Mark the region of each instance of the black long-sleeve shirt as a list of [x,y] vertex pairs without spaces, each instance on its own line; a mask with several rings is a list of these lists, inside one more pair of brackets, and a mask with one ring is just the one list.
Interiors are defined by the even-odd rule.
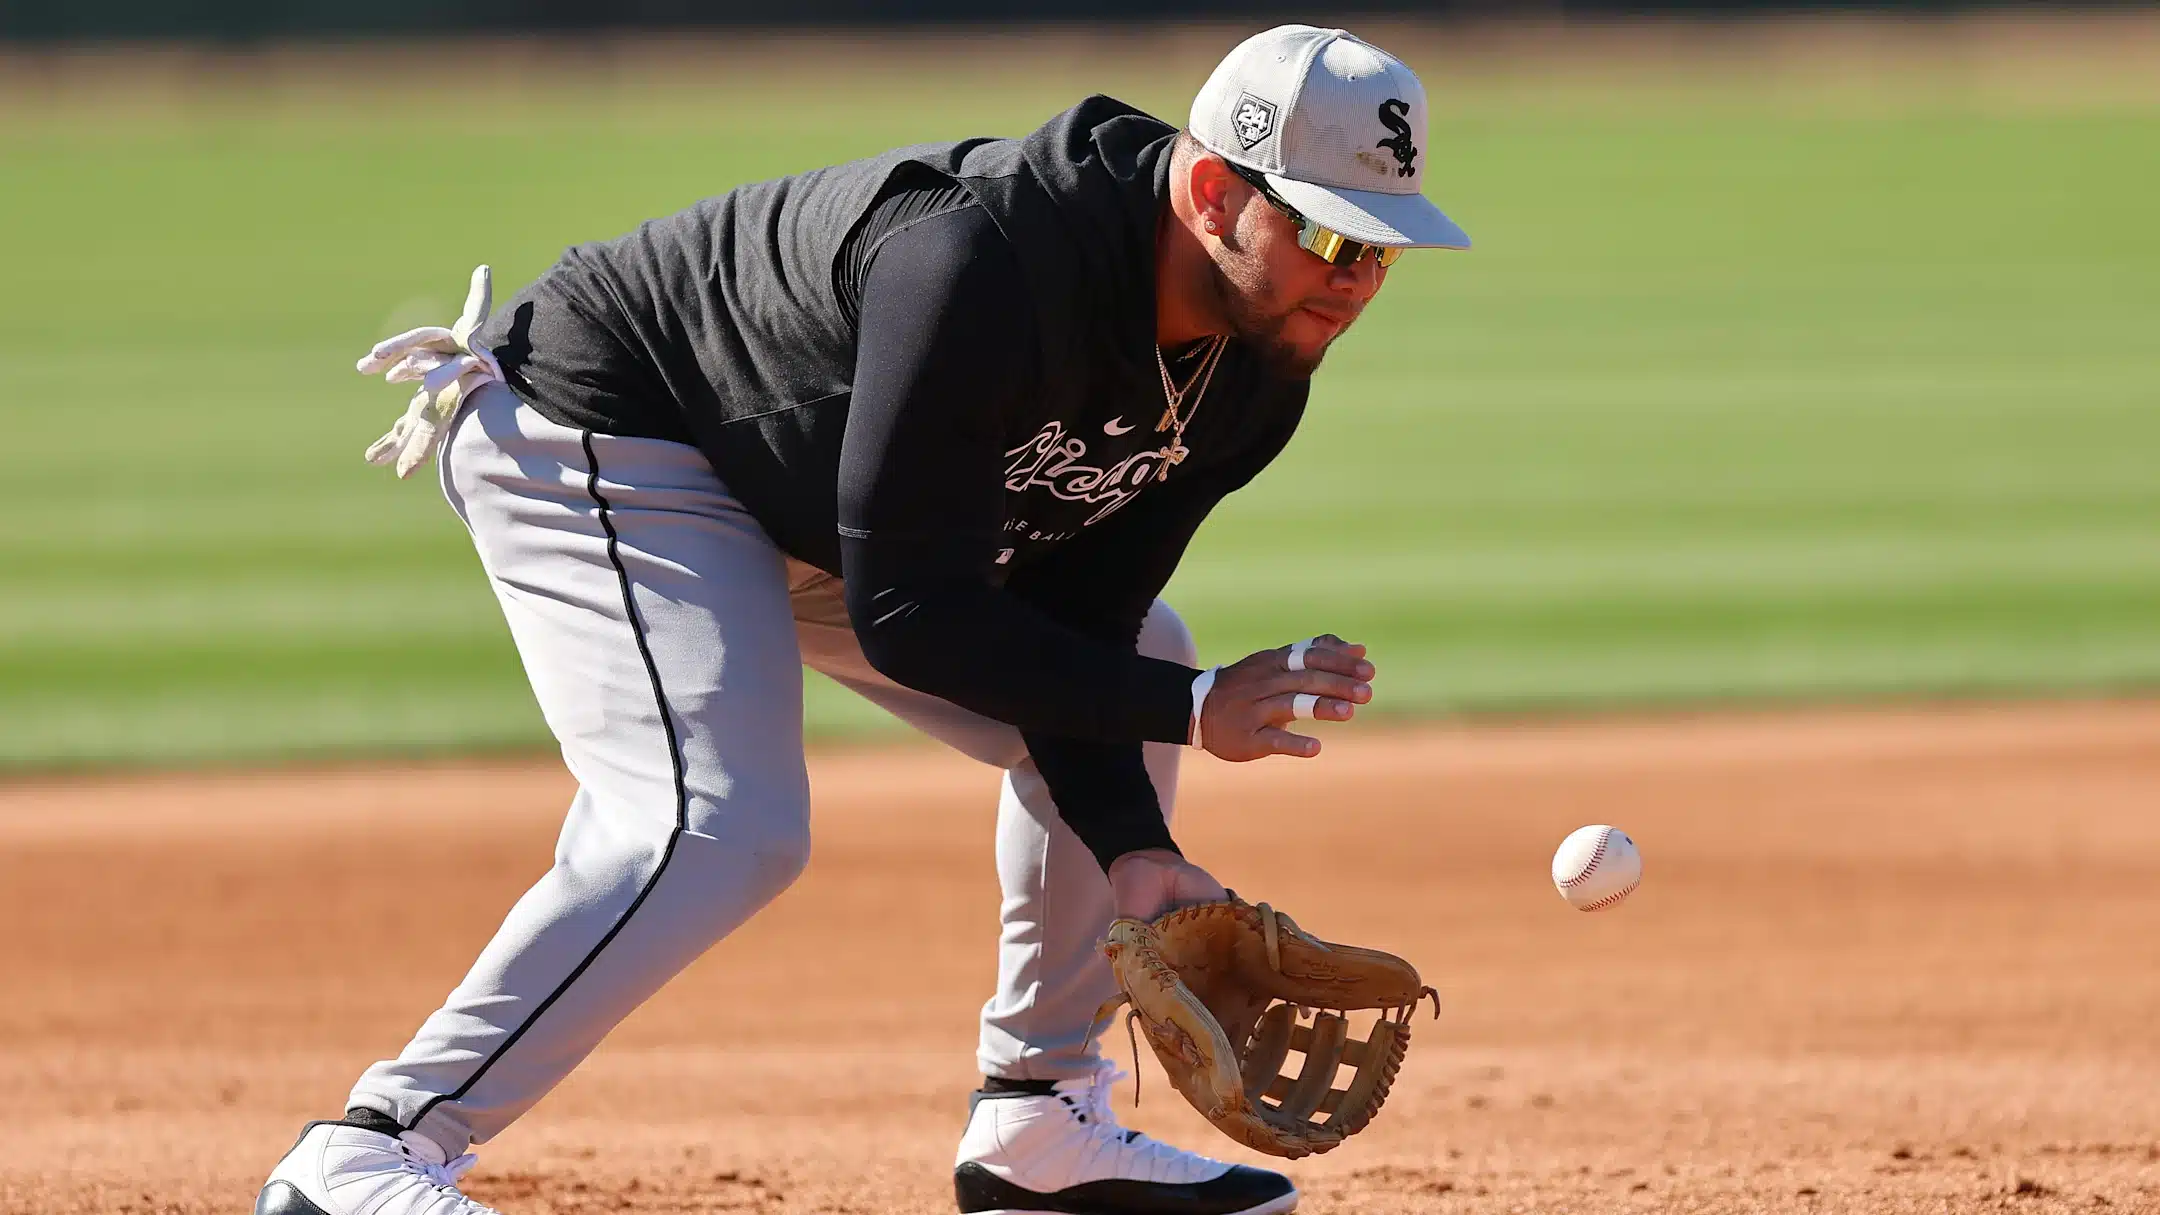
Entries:
[[[840,520],[847,604],[869,662],[894,680],[1020,727],[1068,822],[1104,863],[1137,848],[1173,846],[1139,756],[1138,740],[1185,741],[1195,670],[1134,653],[1139,626],[1214,503],[1255,475],[1286,443],[1303,409],[1302,384],[1259,399],[1214,382],[1197,406],[1219,410],[1208,427],[1188,426],[1185,442],[1226,442],[1233,450],[1168,468],[1155,459],[1133,478],[1130,499],[1090,500],[1090,444],[1121,437],[1142,452],[1170,441],[1149,419],[1110,418],[1094,435],[1069,437],[1061,424],[1053,448],[1069,471],[1043,476],[1034,442],[1015,445],[1007,425],[1037,381],[1035,334],[1012,249],[981,209],[963,205],[890,232],[878,245],[863,287],[854,400],[841,461]],[[1014,536],[1063,532],[1055,554],[999,579]],[[1038,513],[1016,519],[1008,499],[1017,491]],[[1108,502],[1109,516],[1084,527]]]

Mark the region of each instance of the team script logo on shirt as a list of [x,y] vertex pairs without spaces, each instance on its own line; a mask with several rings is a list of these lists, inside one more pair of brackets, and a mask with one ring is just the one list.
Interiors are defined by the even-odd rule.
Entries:
[[1169,448],[1137,451],[1106,467],[1085,463],[1089,448],[1085,440],[1068,435],[1062,422],[1053,419],[1024,444],[1007,451],[1006,490],[1019,494],[1040,486],[1060,500],[1102,505],[1081,526],[1092,525],[1124,506],[1156,477],[1169,456]]

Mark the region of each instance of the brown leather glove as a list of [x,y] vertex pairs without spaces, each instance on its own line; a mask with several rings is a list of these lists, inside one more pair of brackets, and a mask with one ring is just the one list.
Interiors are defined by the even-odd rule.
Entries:
[[[1390,954],[1320,941],[1265,904],[1251,904],[1232,898],[1172,911],[1150,922],[1115,919],[1102,946],[1123,993],[1099,1009],[1098,1021],[1128,1002],[1173,1085],[1212,1123],[1234,1140],[1263,1153],[1292,1159],[1329,1150],[1368,1125],[1386,1098],[1408,1046],[1410,1012],[1428,994],[1438,1017],[1439,998],[1408,963]],[[1364,1040],[1351,1038],[1346,1010],[1382,1010]],[[1306,1057],[1298,1076],[1278,1074],[1293,1049]],[[1332,1087],[1339,1065],[1356,1069],[1346,1089]]]

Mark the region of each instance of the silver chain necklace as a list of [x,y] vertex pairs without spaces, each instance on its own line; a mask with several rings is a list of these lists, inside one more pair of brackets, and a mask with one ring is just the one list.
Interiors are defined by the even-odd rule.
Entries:
[[[1183,462],[1191,452],[1183,443],[1184,431],[1196,415],[1227,342],[1227,337],[1217,335],[1210,338],[1201,363],[1182,389],[1175,384],[1159,345],[1154,351],[1166,403],[1165,413],[1154,429],[1158,432],[1171,431],[1170,445],[1164,449],[1165,460],[1158,468],[1155,478],[1158,482],[1167,476],[1169,468]],[[1192,401],[1189,409],[1184,407],[1188,395]]]

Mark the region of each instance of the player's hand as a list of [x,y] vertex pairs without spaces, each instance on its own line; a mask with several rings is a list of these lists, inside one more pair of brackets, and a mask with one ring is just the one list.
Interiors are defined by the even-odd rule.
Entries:
[[1349,721],[1357,705],[1370,702],[1375,668],[1365,657],[1365,648],[1327,633],[1311,640],[1308,648],[1286,646],[1257,653],[1219,670],[1201,708],[1198,741],[1207,751],[1228,761],[1243,762],[1275,754],[1310,758],[1322,750],[1319,740],[1281,728],[1301,716],[1326,721]]
[[1108,871],[1117,916],[1150,921],[1171,910],[1196,904],[1222,901],[1228,897],[1227,890],[1207,872],[1168,849],[1149,849],[1125,854],[1113,862]]

